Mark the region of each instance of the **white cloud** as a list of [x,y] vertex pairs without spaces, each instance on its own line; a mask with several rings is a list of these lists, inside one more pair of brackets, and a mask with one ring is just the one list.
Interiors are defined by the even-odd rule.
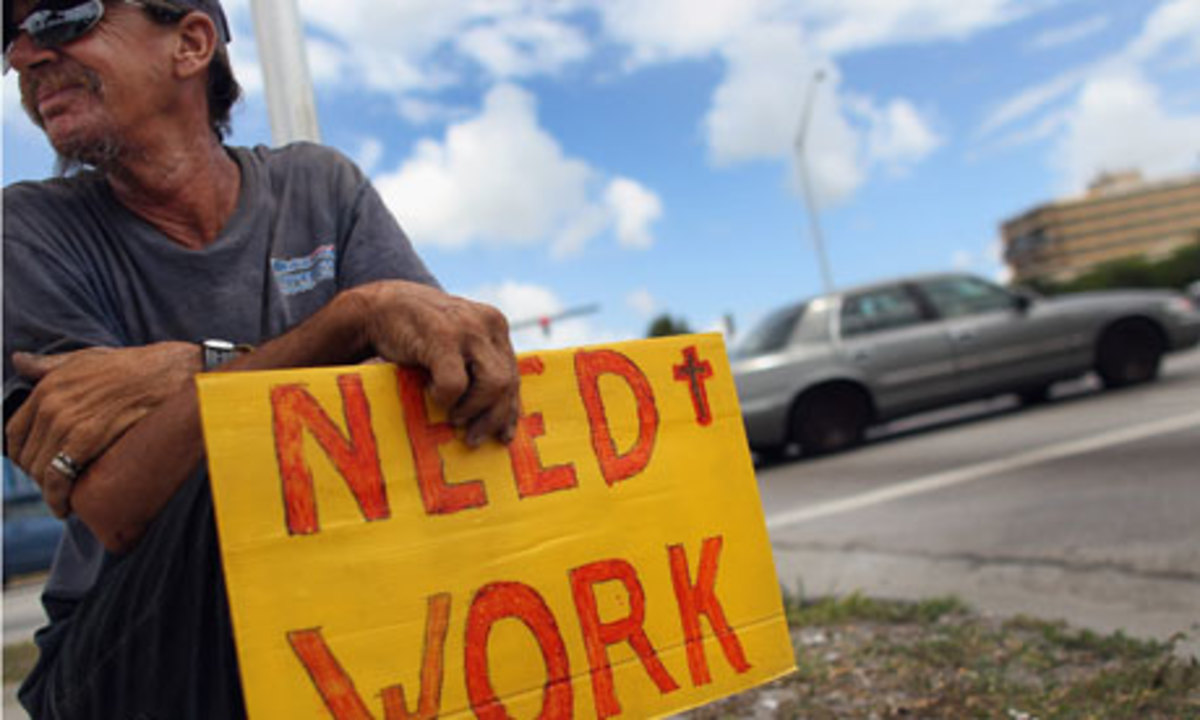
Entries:
[[994,148],[1010,147],[1048,139],[1052,144],[1050,161],[1058,173],[1062,192],[1078,192],[1100,172],[1135,169],[1150,177],[1192,171],[1200,129],[1200,116],[1165,102],[1160,88],[1150,79],[1156,63],[1165,60],[1177,66],[1200,64],[1200,4],[1194,0],[1166,0],[1154,8],[1137,34],[1123,49],[1097,61],[1065,72],[1045,83],[1021,91],[994,110],[981,125],[975,136],[984,139],[1004,128],[1013,129],[993,143]]
[[373,137],[363,138],[357,151],[354,156],[355,162],[365,174],[370,175],[379,164],[384,155],[385,148],[383,143],[379,138]]
[[884,165],[890,172],[901,173],[922,160],[942,145],[943,141],[931,127],[930,123],[912,103],[904,99],[894,99],[881,108],[877,108],[869,101],[861,101],[856,105],[869,123],[867,135],[867,153],[870,160]]
[[305,43],[306,54],[312,83],[317,86],[338,84],[352,70],[348,65],[348,58],[342,47],[337,44],[321,39],[309,37]]
[[403,2],[380,2],[376,0],[300,0],[305,20],[335,41],[319,49],[321,57],[314,61],[314,77],[324,84],[347,83],[380,91],[432,90],[458,84],[462,79],[462,60],[472,61],[497,78],[512,78],[559,72],[565,65],[585,58],[592,50],[583,31],[558,17],[572,8],[571,3],[540,4],[514,0],[477,0],[454,2],[439,0],[407,0]]
[[259,95],[263,93],[265,86],[260,62],[258,57],[256,44],[251,37],[239,37],[227,46],[234,74],[246,95]]
[[643,250],[648,249],[653,245],[654,239],[649,226],[662,215],[662,203],[656,195],[635,181],[622,177],[618,177],[611,181],[605,194],[605,201],[615,222],[615,230],[618,242],[623,247]]
[[644,288],[630,292],[626,297],[626,304],[638,314],[641,318],[649,318],[657,311],[659,306],[657,301],[650,291]]
[[606,30],[612,38],[630,47],[636,64],[702,57],[722,47],[749,27],[756,24],[777,3],[772,0],[706,0],[702,3],[691,0],[659,0],[653,3],[642,0],[596,0],[595,7],[602,17]]
[[827,206],[845,200],[866,181],[873,166],[881,166],[891,174],[902,174],[943,144],[931,123],[908,99],[895,98],[880,106],[870,98],[840,92],[841,77],[835,65],[813,55],[811,47],[797,26],[758,26],[735,39],[722,51],[727,63],[726,75],[716,90],[704,123],[711,160],[719,165],[756,160],[779,160],[790,164],[798,162],[795,145],[810,91],[812,101],[811,116],[804,142],[804,157],[818,205]]
[[1111,20],[1105,15],[1097,15],[1066,26],[1049,29],[1039,34],[1029,43],[1029,47],[1034,50],[1051,50],[1079,42],[1101,32],[1109,26]]
[[457,38],[457,44],[463,54],[473,59],[495,77],[510,78],[557,72],[570,63],[584,59],[591,50],[587,41],[579,30],[568,25],[541,17],[508,17],[491,24],[473,27]]
[[1146,61],[1171,50],[1179,50],[1181,61],[1195,64],[1200,62],[1200,4],[1194,0],[1168,0],[1157,7],[1147,20],[1138,36],[1128,46],[1126,54],[1132,61]]
[[511,281],[483,286],[468,294],[474,299],[494,305],[504,313],[511,323],[526,325],[512,329],[512,337],[515,348],[519,351],[572,347],[582,345],[609,342],[621,338],[619,334],[598,327],[592,318],[585,315],[549,322],[548,331],[537,320],[562,312],[567,308],[560,298],[549,288]]
[[423,125],[453,121],[467,117],[470,113],[470,109],[408,95],[399,99],[397,106],[397,110],[401,117],[414,125]]
[[418,244],[457,249],[478,243],[499,246],[530,246],[547,243],[558,257],[576,253],[596,235],[614,224],[622,245],[644,243],[649,236],[646,227],[661,211],[657,197],[632,181],[616,182],[618,203],[598,197],[595,189],[603,183],[602,173],[581,160],[567,156],[556,140],[538,125],[535,97],[515,85],[503,84],[489,91],[481,114],[448,128],[443,142],[427,139],[419,142],[413,155],[396,171],[377,178],[376,187]]
[[590,3],[600,14],[606,31],[613,39],[630,47],[636,64],[702,57],[720,50],[760,25],[810,27],[816,49],[823,54],[836,54],[902,43],[943,39],[962,39],[975,33],[1015,20],[1045,4],[1040,0],[822,0],[708,0],[699,3],[692,0],[594,0]]
[[533,321],[559,313],[564,309],[564,304],[551,290],[542,286],[519,283],[511,280],[496,284],[483,286],[469,294],[474,299],[494,305],[501,310],[512,324],[519,324]]
[[[725,49],[726,74],[715,92],[704,123],[710,158],[717,166],[762,159],[790,162],[794,157],[794,143],[809,86],[821,62],[812,54],[799,29],[793,26],[761,26],[745,33]],[[823,205],[840,201],[856,190],[866,180],[859,156],[859,139],[840,109],[836,88],[839,81],[836,74],[827,70],[824,75],[831,78],[818,85],[813,95],[813,109],[806,140],[806,159],[818,200]]]
[[818,46],[825,52],[837,54],[895,44],[943,39],[963,39],[977,32],[1011,22],[1039,6],[1036,0],[908,0],[810,0],[801,6],[803,13],[817,26],[814,35]]
[[985,137],[1003,128],[1023,120],[1058,101],[1068,98],[1093,71],[1093,65],[1077,68],[1061,74],[1048,81],[1026,89],[999,104],[981,124],[976,134],[980,137]]
[[1200,115],[1173,114],[1165,107],[1158,88],[1136,72],[1131,71],[1117,75],[1098,76],[1088,81],[1082,90],[1077,104],[1069,114],[1064,133],[1056,144],[1053,157],[1061,176],[1063,189],[1068,192],[1079,191],[1100,172],[1137,168],[1150,177],[1186,172],[1194,166],[1200,132]]

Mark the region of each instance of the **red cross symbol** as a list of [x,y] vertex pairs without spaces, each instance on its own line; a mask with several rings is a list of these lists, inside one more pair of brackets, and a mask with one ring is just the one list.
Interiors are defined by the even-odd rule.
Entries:
[[683,364],[673,366],[675,380],[688,383],[697,423],[703,426],[708,426],[713,422],[704,382],[713,376],[712,365],[707,361],[700,361],[695,346],[689,346],[682,351],[684,360]]

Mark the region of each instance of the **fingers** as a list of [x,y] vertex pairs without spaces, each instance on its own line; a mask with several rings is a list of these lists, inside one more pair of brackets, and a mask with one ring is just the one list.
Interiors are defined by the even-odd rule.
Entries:
[[41,488],[44,501],[54,515],[61,519],[67,517],[71,513],[70,497],[76,477],[67,474],[51,463],[53,459],[53,455],[40,474],[34,478]]
[[44,501],[56,517],[65,518],[70,512],[70,495],[75,478],[54,465],[54,458],[61,451],[75,462],[82,463],[82,455],[77,452],[73,455],[67,448],[66,429],[57,423],[49,420],[47,413],[38,413],[20,455],[14,459],[35,481],[41,489]]
[[34,403],[27,399],[25,403],[14,413],[5,428],[7,442],[8,446],[7,451],[10,458],[20,466],[24,467],[18,460],[30,429],[32,421],[35,415]]
[[509,339],[507,323],[502,314],[489,306],[471,303],[482,328],[467,338],[465,357],[465,365],[469,381],[466,391],[450,408],[450,420],[458,426],[467,428],[466,443],[475,448],[491,437],[505,443],[511,441],[519,415],[519,375],[516,361]]
[[13,366],[17,373],[32,380],[39,380],[50,372],[59,367],[68,360],[75,353],[65,353],[54,355],[42,355],[20,352],[15,352],[12,356]]
[[470,416],[457,415],[453,412],[467,395],[471,385],[471,380],[467,365],[461,353],[434,350],[433,355],[426,363],[430,378],[428,391],[439,406],[450,409],[449,421],[456,426],[461,426]]
[[505,317],[493,307],[446,294],[438,289],[401,281],[385,281],[359,289],[365,308],[362,321],[372,350],[390,362],[417,365],[429,373],[428,390],[436,404],[446,409],[450,423],[465,430],[467,443],[476,446],[491,437],[507,443],[513,437],[519,413],[519,376]]
[[491,437],[507,444],[512,439],[519,414],[519,380],[514,359],[490,348],[478,348],[469,356],[479,358],[464,361],[463,356],[444,355],[431,365],[429,390],[435,401],[443,407],[448,407],[448,420],[456,427],[466,429],[466,443],[475,448]]
[[500,442],[506,444],[512,441],[516,430],[516,424],[519,418],[520,407],[518,394],[514,392],[508,400],[493,403],[480,415],[471,420],[467,426],[465,440],[470,447],[478,447],[490,438],[494,438]]

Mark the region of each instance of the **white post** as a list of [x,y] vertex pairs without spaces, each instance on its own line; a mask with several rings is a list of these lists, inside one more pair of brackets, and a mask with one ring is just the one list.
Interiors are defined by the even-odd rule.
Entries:
[[797,166],[801,176],[802,187],[815,248],[817,254],[825,294],[831,293],[834,287],[831,272],[825,251],[824,242],[810,181],[805,154],[806,137],[812,113],[816,88],[824,78],[824,72],[818,69],[814,74],[809,84],[795,142]]
[[262,68],[273,141],[278,146],[301,140],[319,142],[320,138],[312,84],[305,49],[303,26],[295,0],[251,0],[257,44]]

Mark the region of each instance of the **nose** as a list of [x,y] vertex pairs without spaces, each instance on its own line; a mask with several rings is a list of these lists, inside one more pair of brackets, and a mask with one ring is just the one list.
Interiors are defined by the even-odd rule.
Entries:
[[20,72],[43,63],[52,61],[57,55],[54,48],[44,48],[34,43],[27,33],[21,32],[16,37],[5,54],[5,59],[8,65]]

